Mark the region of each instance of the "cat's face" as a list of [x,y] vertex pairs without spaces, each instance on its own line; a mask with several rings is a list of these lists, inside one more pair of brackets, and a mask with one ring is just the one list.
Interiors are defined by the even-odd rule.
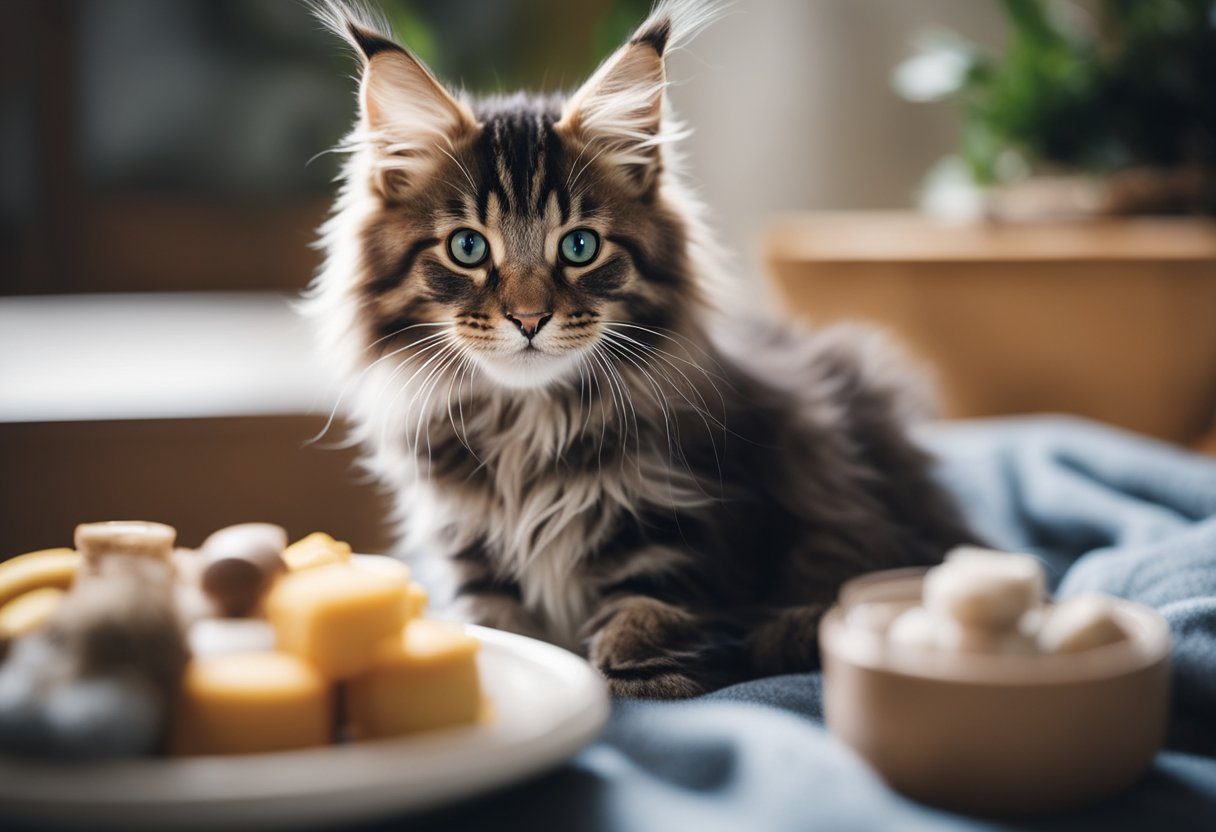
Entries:
[[376,351],[405,350],[435,358],[436,364],[457,358],[477,366],[491,382],[514,390],[543,387],[561,379],[579,378],[581,362],[629,360],[649,331],[668,329],[693,301],[687,274],[687,244],[683,221],[661,193],[665,31],[641,34],[620,50],[573,96],[461,100],[448,93],[414,57],[400,47],[352,24],[349,30],[364,59],[359,142],[366,164],[356,173],[371,205],[361,230],[360,323]]

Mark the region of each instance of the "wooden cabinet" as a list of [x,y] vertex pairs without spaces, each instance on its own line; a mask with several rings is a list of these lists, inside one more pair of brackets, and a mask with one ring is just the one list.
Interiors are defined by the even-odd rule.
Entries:
[[308,444],[326,421],[320,416],[267,416],[234,418],[56,422],[0,424],[0,459],[4,459],[4,474],[0,478],[0,515],[3,519],[0,559],[33,549],[71,545],[73,529],[80,522],[111,519],[151,519],[175,525],[181,545],[196,546],[214,529],[237,522],[266,521],[283,525],[295,539],[318,529],[350,542],[358,552],[386,552],[393,535],[389,520],[389,498],[356,470],[354,449],[334,447],[343,433],[338,425],[324,444]]
[[1039,412],[1071,412],[1179,442],[1193,442],[1210,429],[1216,416],[1216,221],[1204,218],[1111,219],[1037,224],[950,223],[905,213],[829,213],[791,216],[777,220],[764,242],[768,273],[791,310],[816,322],[865,318],[890,328],[915,354],[933,366],[947,416],[962,417]]

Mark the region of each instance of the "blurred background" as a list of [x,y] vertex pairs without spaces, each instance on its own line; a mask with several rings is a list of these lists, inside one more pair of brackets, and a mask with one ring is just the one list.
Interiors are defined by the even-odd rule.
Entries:
[[[727,16],[672,59],[673,102],[696,131],[685,145],[687,166],[735,260],[741,297],[763,297],[813,321],[866,317],[890,328],[935,369],[947,417],[1069,411],[1191,446],[1210,444],[1216,400],[1216,2],[1206,0],[736,0]],[[387,545],[383,496],[358,477],[339,430],[311,445],[334,400],[288,301],[307,284],[320,258],[309,245],[329,203],[338,159],[324,152],[349,128],[353,115],[353,60],[294,0],[6,0],[0,49],[0,556],[66,542],[76,521],[135,516],[174,523],[188,545],[220,525],[251,519],[280,522],[296,535],[323,528],[369,552]],[[380,4],[403,40],[450,82],[477,90],[574,87],[645,16],[646,0],[384,0]]]

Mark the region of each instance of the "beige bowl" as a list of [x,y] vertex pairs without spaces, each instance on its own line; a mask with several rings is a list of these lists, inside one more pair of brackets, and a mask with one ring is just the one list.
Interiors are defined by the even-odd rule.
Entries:
[[824,707],[828,729],[865,758],[892,787],[915,799],[954,810],[987,815],[1022,815],[1069,809],[1112,794],[1132,784],[1143,773],[1163,743],[1168,712],[1170,640],[1166,623],[1155,611],[1120,599],[1115,612],[1133,637],[1129,642],[1069,655],[989,655],[932,653],[889,647],[883,635],[845,624],[849,609],[863,601],[919,601],[924,570],[899,570],[870,574],[845,584],[838,603],[826,616],[819,632],[825,679]]

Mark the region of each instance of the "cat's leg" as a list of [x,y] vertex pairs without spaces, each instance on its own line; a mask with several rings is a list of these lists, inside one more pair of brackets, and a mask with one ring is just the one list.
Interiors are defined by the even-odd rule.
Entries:
[[589,562],[598,565],[581,578],[594,587],[599,605],[581,631],[587,657],[605,678],[612,696],[669,699],[694,696],[707,690],[706,682],[693,669],[702,627],[688,600],[680,600],[688,594],[676,591],[678,565],[687,560],[689,555],[678,547],[657,545],[646,541],[639,527],[625,520],[618,536],[601,552]]
[[588,558],[581,579],[593,589],[598,604],[580,633],[587,657],[604,676],[613,696],[668,699],[691,697],[739,680],[746,664],[745,647],[731,616],[713,612],[724,605],[709,600],[700,557],[674,542],[688,532],[672,522],[669,542],[661,544],[647,537],[663,533],[665,518],[655,519],[644,526],[629,517],[622,522],[622,530],[593,557]]
[[451,558],[457,576],[456,605],[462,618],[469,622],[545,640],[544,626],[522,605],[521,591],[518,583],[496,573],[483,546],[478,542],[465,547]]
[[[819,628],[822,617],[836,600],[843,583],[865,572],[876,555],[848,544],[850,529],[827,526],[810,534],[783,559],[779,574],[762,606],[758,607],[749,618],[747,645],[752,675],[757,677],[813,671],[819,667]],[[891,549],[897,542],[897,538],[891,538]]]
[[759,622],[749,633],[747,643],[753,675],[768,676],[789,673],[807,672],[817,669],[819,664],[818,636],[820,622],[829,605],[825,604],[809,604],[804,606],[788,607],[775,610]]

